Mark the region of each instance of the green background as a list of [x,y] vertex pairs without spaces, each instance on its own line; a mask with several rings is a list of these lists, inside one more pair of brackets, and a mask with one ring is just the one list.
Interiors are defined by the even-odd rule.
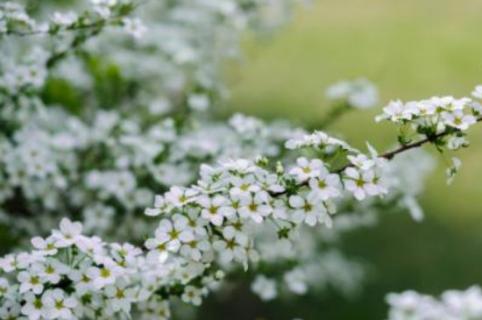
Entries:
[[[388,124],[375,124],[373,118],[390,99],[420,99],[436,95],[468,95],[477,84],[482,84],[482,1],[478,0],[342,0],[322,0],[297,11],[292,21],[274,36],[268,39],[253,39],[248,35],[245,44],[245,55],[241,66],[230,67],[227,72],[232,93],[228,111],[236,110],[268,119],[287,118],[298,124],[315,128],[329,108],[324,96],[324,89],[333,82],[364,76],[378,84],[381,96],[381,105],[369,111],[356,111],[343,117],[330,131],[340,133],[356,146],[362,147],[367,139],[380,150],[390,147],[396,140],[396,128]],[[374,270],[361,296],[353,300],[347,300],[329,293],[263,305],[243,290],[222,305],[214,299],[202,318],[231,319],[291,319],[297,317],[305,319],[384,319],[386,315],[385,293],[410,288],[434,294],[449,288],[464,288],[482,281],[482,127],[471,130],[471,147],[458,153],[463,162],[462,171],[451,186],[445,184],[444,163],[450,159],[449,154],[443,157],[435,153],[439,165],[428,181],[426,190],[421,199],[426,215],[424,222],[416,223],[405,214],[389,214],[382,216],[380,226],[351,233],[343,242],[346,252],[367,261]]]

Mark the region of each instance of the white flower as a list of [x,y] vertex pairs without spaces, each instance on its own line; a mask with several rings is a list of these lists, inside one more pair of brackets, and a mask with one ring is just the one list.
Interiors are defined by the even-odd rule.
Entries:
[[474,101],[474,102],[471,103],[471,106],[473,113],[480,116],[481,113],[482,115],[482,104]]
[[309,180],[310,193],[311,197],[325,201],[329,199],[334,198],[340,196],[340,177],[336,174],[329,174],[328,170],[323,171],[323,170],[318,178],[313,178]]
[[17,267],[17,261],[15,255],[11,254],[0,258],[0,269],[7,273],[14,271]]
[[200,217],[199,209],[197,208],[187,208],[186,213],[187,211],[187,217],[188,221],[187,228],[189,230],[196,236],[203,236],[207,235],[207,232],[206,227],[209,221]]
[[153,101],[149,106],[149,111],[154,115],[163,115],[171,111],[172,106],[170,100],[164,97],[162,97]]
[[48,318],[54,318],[69,320],[67,319],[72,319],[73,315],[72,313],[73,309],[77,306],[77,301],[75,298],[67,296],[61,289],[54,289],[45,292],[43,296],[44,303],[48,309]]
[[206,95],[202,94],[193,94],[188,97],[188,103],[189,107],[193,110],[200,111],[206,111],[209,107],[209,103],[210,103],[209,99]]
[[241,177],[235,176],[230,179],[230,184],[231,182],[232,186],[230,190],[230,194],[234,197],[246,196],[250,194],[252,192],[257,192],[261,189],[259,185],[257,185],[255,177],[252,175],[247,175],[243,177]]
[[202,301],[202,290],[196,287],[190,285],[185,287],[183,294],[181,296],[182,301],[186,303],[190,303],[196,306],[197,306],[201,305]]
[[443,118],[446,124],[456,128],[463,131],[467,130],[470,126],[476,123],[476,118],[472,115],[466,114],[461,110],[457,110],[453,112],[447,112],[443,114]]
[[120,244],[116,243],[112,243],[110,247],[111,247],[111,255],[115,261],[120,263],[125,266],[128,265],[135,265],[138,257],[140,257],[142,253],[141,249],[129,243]]
[[335,84],[329,87],[326,91],[326,95],[328,99],[333,100],[342,100],[351,106],[351,107],[363,109],[368,108],[375,106],[378,102],[378,91],[376,87],[369,81],[362,78],[351,81],[343,81]]
[[290,210],[289,209],[284,199],[275,199],[272,204],[273,210],[273,218],[280,220],[287,220],[288,218],[288,214],[286,213]]
[[376,117],[376,122],[384,119],[388,119],[394,122],[399,122],[403,120],[411,120],[412,118],[418,111],[415,103],[410,103],[404,104],[401,100],[396,100],[390,102],[387,106],[383,108],[384,114]]
[[447,168],[446,171],[447,180],[447,184],[451,184],[456,175],[459,171],[462,165],[462,164],[461,160],[456,157],[453,157],[451,167]]
[[103,245],[104,245],[102,241],[99,237],[79,237],[76,243],[78,249],[82,252],[94,258],[98,257],[103,256],[104,250]]
[[94,5],[109,6],[107,7],[113,6],[117,4],[118,0],[90,0],[90,3],[91,1]]
[[28,293],[24,295],[25,304],[23,305],[21,310],[22,314],[27,316],[29,320],[38,320],[47,318],[48,307],[45,302],[47,296],[37,296],[29,291]]
[[326,171],[323,162],[319,159],[315,159],[309,160],[303,157],[297,159],[297,166],[291,169],[289,173],[297,178],[299,182],[305,181],[311,178],[315,178],[319,177],[322,173]]
[[[89,273],[90,262],[84,262],[78,270],[72,270],[68,277],[75,282],[75,290],[80,296],[90,291],[94,288],[93,283],[92,275],[93,271],[90,272],[91,276]],[[97,272],[94,273],[97,275]]]
[[80,238],[82,230],[82,224],[79,222],[72,222],[66,218],[62,218],[60,225],[60,230],[55,230],[52,232],[52,236],[56,241],[56,247],[66,247],[70,246],[76,242]]
[[116,265],[115,263],[106,261],[102,267],[92,267],[87,270],[87,274],[90,279],[92,279],[92,284],[97,290],[104,287],[115,283],[116,279],[122,272],[121,268]]
[[44,285],[40,276],[38,273],[32,270],[33,271],[23,271],[18,274],[17,278],[20,283],[20,293],[24,293],[30,291],[31,291],[36,294],[40,294],[43,290],[44,289]]
[[208,238],[202,238],[200,239],[194,239],[182,245],[180,251],[181,255],[182,255],[195,261],[200,261],[202,258],[204,253],[209,251],[211,248],[210,241],[209,243]]
[[247,258],[246,248],[248,245],[249,240],[245,235],[239,232],[232,226],[228,226],[223,229],[223,238],[214,242],[213,247],[219,252],[221,261],[224,263],[229,263],[234,259],[240,262],[245,262]]
[[109,297],[109,308],[115,313],[121,311],[125,312],[125,313],[129,314],[131,309],[131,304],[135,299],[135,288],[128,288],[128,284],[124,281],[117,281],[117,283],[106,287],[105,290],[107,297]]
[[347,144],[347,143],[341,140],[331,137],[325,133],[320,131],[315,131],[314,133],[307,135],[306,133],[299,138],[289,139],[285,144],[286,149],[299,149],[305,147],[323,148],[332,147],[339,147],[345,150],[352,152],[356,152],[358,151]]
[[412,310],[412,311],[416,309],[418,304],[422,297],[422,296],[417,293],[413,291],[407,291],[401,294],[388,294],[387,296],[387,300],[389,304],[396,307],[407,311]]
[[159,225],[155,232],[155,239],[148,239],[146,242],[146,247],[150,249],[156,249],[160,251],[164,251],[165,250],[174,252],[178,251],[182,243],[186,243],[192,241],[194,237],[192,232],[188,226],[189,222],[186,217],[178,214],[173,217],[173,221],[166,219],[162,220]]
[[193,201],[194,197],[197,193],[195,190],[183,188],[175,186],[171,187],[170,191],[165,194],[165,199],[166,203],[175,207],[181,207]]
[[148,301],[139,303],[138,307],[143,314],[141,318],[143,320],[167,320],[171,319],[171,314],[169,301],[157,299],[149,299]]
[[155,197],[154,204],[154,208],[146,208],[144,213],[148,216],[157,216],[161,214],[164,209],[165,211],[166,207],[166,203],[164,197],[160,195],[156,195]]
[[478,286],[473,286],[465,291],[449,290],[443,293],[441,297],[442,302],[447,308],[448,313],[452,314],[463,315],[470,319],[476,319],[482,317],[482,290]]
[[354,166],[360,169],[365,171],[370,169],[375,166],[375,162],[374,160],[367,157],[366,155],[362,154],[355,155],[357,156],[348,155],[347,158]]
[[261,223],[265,217],[269,215],[273,210],[269,203],[269,195],[265,192],[257,192],[256,194],[252,194],[241,198],[240,203],[239,213],[242,218],[248,218],[252,219],[255,223]]
[[265,174],[264,172],[257,175],[257,181],[263,190],[264,189],[269,192],[280,193],[286,190],[285,189],[280,182],[279,179],[278,175],[274,174]]
[[373,170],[363,171],[350,167],[345,170],[345,174],[346,176],[344,180],[345,187],[348,191],[352,192],[357,200],[363,200],[368,196],[372,196],[381,194],[385,193],[384,187],[380,185],[380,180]]
[[414,108],[415,106],[416,111],[415,115],[419,117],[429,117],[435,114],[439,108],[437,106],[438,103],[444,103],[444,101],[440,101],[439,99],[433,100],[434,99],[430,100],[424,100],[416,102],[408,102],[410,103],[414,103]]
[[56,246],[56,243],[55,238],[51,237],[44,239],[40,237],[35,237],[31,239],[31,242],[34,248],[38,250],[42,251],[43,254],[48,255],[53,255],[57,254],[58,250]]
[[57,260],[48,260],[42,263],[33,264],[32,268],[41,278],[43,282],[49,282],[53,284],[58,283],[61,279],[61,275],[68,273],[69,269],[68,267]]
[[197,263],[193,261],[189,261],[186,266],[175,270],[173,277],[180,280],[183,285],[186,285],[190,283],[192,279],[196,278],[197,277],[202,274],[205,270],[204,266],[201,264]]
[[64,13],[58,12],[54,12],[54,13],[51,19],[53,23],[58,25],[67,27],[73,24],[78,18],[77,14],[74,12],[68,12]]
[[294,213],[293,211],[292,218],[293,222],[298,223],[304,222],[310,226],[315,226],[318,222],[325,223],[329,227],[331,227],[332,223],[331,219],[321,201],[313,197],[307,196],[306,198],[296,195],[294,195],[289,198],[289,202],[290,206],[294,208]]
[[197,202],[202,206],[201,216],[205,219],[210,221],[213,225],[220,226],[223,222],[225,217],[227,218],[232,217],[235,213],[234,208],[230,207],[229,203],[225,197],[218,195],[212,197],[206,196],[198,197]]
[[469,141],[465,138],[467,137],[461,136],[462,137],[452,135],[452,136],[449,137],[447,141],[447,148],[449,148],[451,150],[457,150],[463,147],[468,147],[469,145]]
[[266,277],[262,275],[258,275],[255,279],[253,283],[251,285],[251,290],[255,293],[264,301],[268,301],[272,300],[276,298],[277,294],[276,282],[273,280]]
[[7,292],[9,288],[9,283],[7,279],[0,277],[0,298],[3,298],[4,296]]
[[8,273],[13,271],[22,269],[26,269],[31,266],[35,262],[43,260],[43,256],[38,254],[31,254],[22,252],[16,255],[11,254],[4,257],[5,258],[0,258],[0,267],[4,272]]
[[140,19],[136,18],[135,19],[129,18],[124,18],[122,21],[124,25],[124,30],[129,34],[135,38],[140,38],[144,35],[147,30],[146,26],[144,25]]
[[472,93],[472,96],[476,98],[482,99],[482,85],[480,85],[476,86],[476,87]]
[[300,269],[294,269],[284,274],[284,280],[290,291],[296,294],[301,295],[305,294],[308,289],[306,281],[307,281],[305,273]]

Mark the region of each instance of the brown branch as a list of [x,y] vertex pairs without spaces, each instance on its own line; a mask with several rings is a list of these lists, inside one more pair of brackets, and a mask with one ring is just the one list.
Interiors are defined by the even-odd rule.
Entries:
[[[385,159],[390,160],[396,156],[398,154],[406,151],[412,149],[419,147],[427,143],[430,143],[435,141],[451,133],[453,133],[453,131],[447,130],[433,136],[425,138],[415,142],[403,145],[398,148],[388,152],[381,154],[380,157]],[[475,120],[478,122],[482,122],[482,117],[480,117]]]
[[[393,159],[397,155],[406,151],[420,147],[428,143],[432,143],[445,136],[454,132],[453,130],[446,130],[442,132],[432,136],[428,136],[418,141],[402,145],[396,149],[382,153],[379,157],[389,160]],[[353,164],[349,163],[334,171],[334,173],[340,174],[346,169],[353,166]],[[287,193],[287,190],[280,192],[270,192],[271,197],[276,197],[281,196]],[[308,182],[304,182],[298,185],[300,187],[308,185]],[[482,116],[476,119],[477,122],[482,122]]]

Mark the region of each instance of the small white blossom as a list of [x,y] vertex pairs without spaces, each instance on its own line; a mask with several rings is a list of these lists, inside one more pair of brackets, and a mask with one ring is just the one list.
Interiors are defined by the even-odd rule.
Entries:
[[52,318],[65,319],[72,319],[73,315],[73,310],[77,305],[77,301],[75,298],[67,296],[61,289],[54,289],[45,292],[43,296],[44,303],[48,309],[48,318]]
[[71,222],[68,218],[63,218],[60,224],[60,230],[54,230],[52,237],[56,240],[56,247],[66,247],[71,245],[78,241],[80,237],[82,230],[82,224],[78,222]]
[[368,196],[372,196],[382,194],[386,192],[384,187],[380,183],[379,177],[375,173],[373,170],[363,171],[350,167],[345,170],[345,174],[344,183],[345,187],[348,191],[352,192],[357,200],[363,200]]
[[362,109],[374,107],[378,102],[378,91],[376,87],[369,81],[365,79],[357,79],[352,81],[345,81],[339,82],[329,87],[326,91],[326,96],[331,100],[335,100],[342,101],[346,103],[350,106],[354,108],[358,108]]
[[331,219],[328,214],[322,202],[315,198],[311,196],[303,197],[294,195],[289,198],[289,205],[295,209],[292,215],[292,219],[295,223],[299,223],[304,222],[310,226],[315,226],[318,222],[324,223],[329,227],[331,227],[332,223]]
[[253,283],[251,285],[251,290],[258,295],[261,299],[265,301],[269,301],[275,299],[277,295],[277,290],[275,281],[266,277],[262,275],[258,275],[255,279]]
[[476,87],[472,93],[472,96],[479,99],[482,99],[482,85],[480,85],[476,86]]
[[466,130],[472,125],[476,123],[476,119],[473,115],[465,114],[464,113],[464,112],[460,110],[455,110],[457,111],[444,113],[444,119],[447,124],[458,129],[462,130]]
[[54,24],[61,26],[67,27],[73,24],[78,18],[76,13],[74,12],[68,12],[64,13],[58,12],[54,12],[54,13],[51,19]]
[[202,301],[202,292],[200,289],[193,286],[187,286],[184,290],[184,292],[181,297],[182,301],[198,306],[201,305]]
[[326,170],[322,161],[318,159],[309,160],[303,157],[297,159],[297,166],[290,170],[290,174],[295,176],[298,181],[303,181],[307,180],[311,178],[317,178],[327,171]]
[[123,22],[124,26],[124,30],[135,38],[140,38],[145,34],[147,30],[146,26],[142,23],[140,19],[123,18]]
[[245,196],[240,199],[240,204],[239,213],[242,218],[251,219],[257,223],[261,223],[273,210],[269,203],[269,195],[265,192],[259,192],[254,194],[250,194],[249,196]]
[[284,280],[290,291],[291,291],[296,294],[301,295],[305,294],[307,292],[308,288],[306,281],[307,281],[305,274],[302,269],[294,269],[284,274]]
[[226,198],[218,195],[214,196],[215,197],[203,196],[198,198],[197,201],[202,207],[201,216],[205,219],[210,221],[213,225],[219,226],[223,223],[224,219],[231,217],[235,214],[235,210],[230,206]]

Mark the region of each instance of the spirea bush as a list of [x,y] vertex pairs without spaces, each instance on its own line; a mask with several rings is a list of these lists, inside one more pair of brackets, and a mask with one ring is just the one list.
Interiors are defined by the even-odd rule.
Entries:
[[[60,4],[55,1],[3,2],[0,6],[0,164],[0,219],[13,252],[0,259],[0,319],[170,319],[172,304],[200,306],[207,295],[224,289],[224,279],[250,270],[251,289],[264,301],[331,288],[348,295],[358,292],[365,276],[364,264],[346,257],[336,245],[343,232],[376,224],[378,213],[403,208],[418,222],[424,215],[416,200],[435,161],[419,147],[432,144],[439,152],[454,151],[467,146],[466,132],[481,119],[482,86],[476,87],[471,98],[437,97],[411,102],[391,101],[376,119],[395,124],[394,148],[381,152],[367,142],[366,150],[360,150],[325,130],[346,112],[374,107],[378,102],[377,88],[366,79],[339,82],[326,90],[333,107],[317,131],[311,133],[282,121],[268,123],[239,113],[224,121],[215,113],[228,94],[222,79],[223,62],[240,57],[239,44],[242,33],[265,34],[288,20],[294,1],[234,0],[139,1],[133,0],[79,0]],[[465,292],[448,291],[440,300],[411,292],[389,295],[390,319],[476,319],[482,316],[480,289],[472,288]],[[450,183],[462,164],[455,156],[446,174]]]

